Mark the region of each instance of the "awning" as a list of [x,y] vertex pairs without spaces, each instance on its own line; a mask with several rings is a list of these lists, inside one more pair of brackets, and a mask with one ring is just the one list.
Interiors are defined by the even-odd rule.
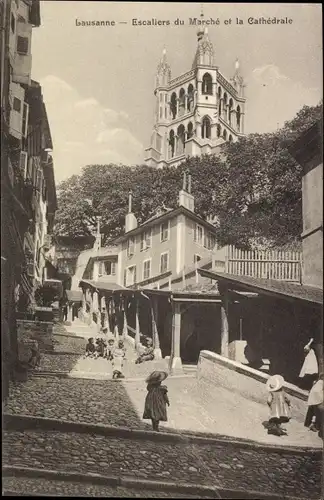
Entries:
[[88,280],[82,280],[78,283],[80,287],[85,286],[91,286],[91,287],[100,291],[107,291],[112,292],[117,291],[126,290],[125,288],[113,282],[96,281]]
[[83,295],[81,291],[75,290],[66,290],[66,294],[68,301],[73,302],[81,302],[83,299]]
[[309,303],[323,305],[323,290],[309,285],[303,285],[279,280],[275,280],[256,278],[249,276],[245,276],[235,275],[212,271],[200,269],[197,271],[203,276],[219,281],[227,282],[226,283],[232,290],[251,291],[261,294],[273,296],[278,298],[303,301]]

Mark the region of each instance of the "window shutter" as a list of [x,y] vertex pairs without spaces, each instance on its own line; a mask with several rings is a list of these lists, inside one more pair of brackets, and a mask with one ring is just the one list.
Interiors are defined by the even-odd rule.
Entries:
[[13,100],[13,110],[19,113],[21,113],[21,101],[16,97],[14,97]]
[[25,137],[27,137],[28,125],[29,105],[27,103],[23,103],[23,108],[22,127],[22,135]]
[[117,263],[113,262],[111,264],[111,273],[112,275],[116,275],[116,264]]
[[194,234],[194,242],[197,242],[198,239],[197,234],[197,224],[195,225]]
[[17,51],[19,54],[26,55],[28,54],[29,43],[29,39],[27,37],[19,36],[17,38]]
[[136,266],[134,266],[134,285],[136,282]]
[[124,271],[124,287],[126,287],[126,268]]

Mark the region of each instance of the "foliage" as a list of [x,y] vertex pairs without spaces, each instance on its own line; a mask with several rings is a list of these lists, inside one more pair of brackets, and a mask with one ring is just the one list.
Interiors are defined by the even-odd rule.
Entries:
[[35,300],[37,304],[37,306],[44,307],[50,307],[53,302],[57,300],[58,300],[59,296],[57,290],[49,286],[45,286],[43,285],[39,287],[38,287],[35,292]]
[[195,211],[204,218],[214,217],[220,243],[227,244],[231,243],[241,247],[251,247],[252,243],[266,241],[267,245],[282,245],[289,244],[299,239],[302,229],[301,194],[301,169],[286,149],[296,138],[322,116],[322,103],[313,107],[304,106],[291,121],[285,123],[283,128],[274,133],[249,135],[234,143],[228,143],[222,147],[220,155],[209,155],[189,158],[176,168],[169,167],[157,169],[143,165],[134,167],[115,165],[90,165],[83,168],[81,175],[73,176],[60,184],[58,191],[59,208],[56,215],[55,235],[74,238],[93,235],[96,228],[96,214],[101,216],[101,232],[105,234],[104,243],[122,234],[128,205],[129,189],[133,192],[132,209],[140,224],[152,216],[160,206],[175,208],[178,203],[178,193],[181,188],[183,172],[188,169],[192,176],[192,191],[195,197]]

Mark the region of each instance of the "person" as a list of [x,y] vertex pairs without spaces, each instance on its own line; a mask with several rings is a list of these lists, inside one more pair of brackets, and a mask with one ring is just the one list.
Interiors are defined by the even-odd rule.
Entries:
[[302,382],[303,387],[308,390],[312,387],[313,383],[317,380],[318,376],[318,363],[315,352],[313,348],[314,339],[312,337],[309,342],[304,346],[304,350],[305,358],[299,376]]
[[126,354],[123,341],[119,339],[118,343],[118,347],[114,348],[112,354],[113,358],[112,362],[113,366],[113,379],[125,378],[124,377],[122,373],[122,371],[125,355]]
[[322,419],[323,401],[324,400],[323,393],[323,373],[321,372],[318,377],[318,380],[314,382],[313,386],[310,390],[307,403],[308,409],[305,420],[304,425],[313,431],[318,432],[319,437],[323,437],[323,423]]
[[139,364],[146,361],[154,360],[154,353],[153,342],[151,338],[147,338],[146,341],[146,347],[143,353],[136,359],[135,364]]
[[68,308],[67,304],[64,304],[63,307],[63,321],[67,321],[68,315]]
[[103,307],[101,313],[101,327],[103,330],[105,326],[106,316],[106,309],[107,308]]
[[283,390],[284,378],[280,375],[272,375],[268,380],[266,385],[269,392],[269,395],[267,401],[270,410],[270,414],[268,426],[268,434],[271,434],[279,436],[286,435],[285,429],[282,429],[281,424],[290,420],[290,408],[291,404],[289,399],[286,395],[284,389]]
[[146,380],[148,393],[145,400],[143,419],[151,419],[153,431],[159,432],[159,425],[160,421],[167,421],[167,412],[166,405],[171,406],[167,395],[168,391],[167,387],[160,384],[167,378],[168,374],[163,371],[156,371],[152,372]]
[[94,339],[89,337],[88,342],[86,345],[86,356],[93,356],[95,354],[96,350],[96,346],[94,344]]
[[37,369],[40,368],[41,357],[40,354],[38,346],[38,343],[35,341],[33,341],[31,345],[31,355],[29,360],[28,361],[29,366],[33,368],[33,369]]
[[108,344],[106,352],[106,356],[109,361],[112,361],[113,359],[114,340],[115,339],[110,338],[108,341]]
[[98,338],[96,341],[95,352],[95,356],[96,358],[100,357],[104,357],[105,349],[105,344],[103,339],[102,338]]

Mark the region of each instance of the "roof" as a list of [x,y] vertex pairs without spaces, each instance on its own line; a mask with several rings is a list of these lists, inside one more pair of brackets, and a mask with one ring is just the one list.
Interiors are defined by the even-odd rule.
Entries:
[[79,285],[80,286],[85,285],[89,285],[93,288],[104,291],[109,291],[113,292],[114,291],[125,290],[125,288],[113,282],[96,281],[88,280],[80,280]]
[[[295,158],[297,162],[304,166],[304,175],[305,173],[305,167],[307,163],[311,162],[311,160],[317,156],[319,163],[322,155],[323,120],[319,120],[301,134],[288,148],[289,153]],[[317,165],[309,165],[308,168],[313,168]]]
[[66,290],[66,295],[68,300],[72,302],[77,302],[82,301],[83,297],[83,295],[81,291],[71,290]]
[[[212,266],[212,260],[210,256],[207,257],[198,261],[198,263],[191,266],[176,274],[175,276],[171,277],[171,285],[172,285],[178,281],[178,282],[183,280],[184,277],[185,281],[190,275],[194,276],[198,268],[211,268]],[[161,288],[168,285],[169,281],[170,280],[166,280],[159,284]]]
[[113,240],[109,243],[115,245],[124,241],[130,236],[133,236],[141,232],[144,228],[153,226],[158,223],[161,223],[169,219],[178,215],[183,214],[202,225],[206,227],[211,231],[216,232],[216,227],[202,218],[198,215],[190,210],[182,206],[180,206],[164,213],[159,216],[151,218],[136,228]]
[[323,304],[323,290],[318,288],[307,285],[303,285],[279,280],[275,280],[256,278],[249,276],[243,276],[235,275],[212,271],[208,271],[200,268],[198,271],[202,276],[208,277],[220,281],[225,281],[236,290],[251,291],[284,299],[293,299],[315,304]]

